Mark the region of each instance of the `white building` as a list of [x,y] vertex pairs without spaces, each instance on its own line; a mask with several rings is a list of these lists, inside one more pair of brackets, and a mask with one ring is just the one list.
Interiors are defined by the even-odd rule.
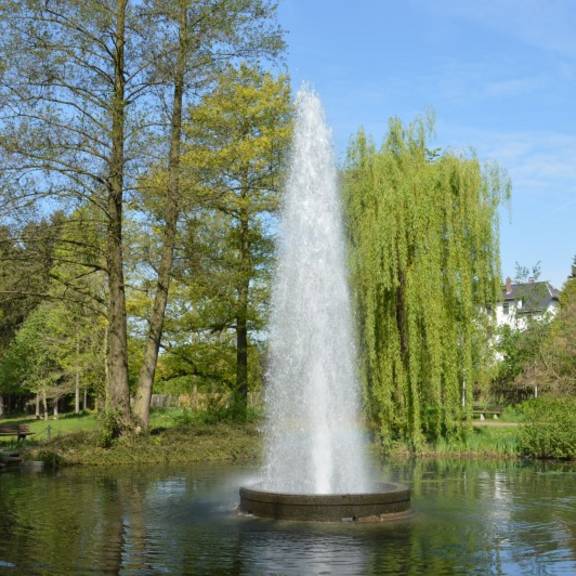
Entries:
[[524,330],[530,320],[537,320],[552,319],[558,311],[559,305],[559,291],[546,281],[531,281],[524,283],[512,283],[511,279],[507,277],[502,295],[502,299],[496,306],[496,322],[498,327],[506,325],[513,329]]

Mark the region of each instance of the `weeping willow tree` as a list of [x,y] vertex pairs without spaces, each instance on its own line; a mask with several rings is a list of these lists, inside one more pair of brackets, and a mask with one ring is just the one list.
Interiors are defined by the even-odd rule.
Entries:
[[509,184],[499,177],[498,170],[483,168],[476,158],[429,150],[426,141],[432,127],[424,119],[407,126],[396,119],[390,121],[389,134],[380,150],[361,131],[352,142],[344,175],[349,235],[351,242],[352,275],[358,304],[358,318],[368,411],[384,442],[403,439],[416,448],[425,441],[460,433],[471,420],[473,389],[482,376],[487,340],[488,311],[497,297],[499,286],[498,206],[509,193]]

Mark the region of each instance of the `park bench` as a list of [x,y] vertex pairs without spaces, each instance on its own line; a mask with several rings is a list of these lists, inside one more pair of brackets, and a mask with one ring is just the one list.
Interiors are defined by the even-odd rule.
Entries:
[[0,426],[0,436],[16,436],[18,441],[25,440],[27,436],[35,434],[29,430],[29,426],[25,424],[5,424]]
[[486,417],[499,418],[502,412],[502,408],[495,406],[485,408],[478,406],[473,406],[473,418],[482,418],[482,416]]

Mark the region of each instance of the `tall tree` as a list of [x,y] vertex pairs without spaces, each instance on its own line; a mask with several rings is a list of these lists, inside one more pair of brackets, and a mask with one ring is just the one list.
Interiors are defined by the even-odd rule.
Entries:
[[14,224],[0,227],[0,357],[4,348],[9,344],[15,333],[26,318],[41,301],[46,286],[50,281],[49,277],[54,259],[54,250],[59,232],[59,227],[62,220],[62,214],[54,214],[51,218],[38,221],[19,227]]
[[148,407],[167,299],[180,208],[179,173],[182,109],[210,86],[216,72],[227,62],[275,55],[283,48],[282,35],[274,21],[275,4],[267,0],[179,0],[175,3],[168,0],[9,0],[0,6],[0,133],[0,181],[2,218],[35,204],[44,212],[58,207],[70,212],[79,206],[92,205],[105,228],[104,268],[107,274],[108,364],[107,403],[116,415],[118,432],[132,427],[129,394],[124,225],[126,202],[132,198],[134,183],[145,167],[164,157],[168,175],[164,189],[155,189],[162,209],[155,214],[161,237],[158,262],[153,263],[158,273],[135,409],[143,425],[147,424]]
[[4,198],[3,209],[13,212],[35,201],[45,210],[90,204],[97,209],[106,226],[106,268],[108,280],[108,405],[116,412],[119,430],[130,427],[130,411],[127,364],[127,331],[123,258],[123,219],[124,197],[128,187],[127,170],[145,120],[130,112],[142,93],[144,67],[139,50],[138,19],[127,0],[9,0],[0,7],[0,51],[5,64],[0,76],[0,176],[8,193]]
[[[54,414],[58,415],[58,403],[60,399],[74,393],[79,400],[80,377],[84,381],[83,388],[90,382],[93,386],[102,372],[101,358],[96,364],[87,352],[101,337],[101,331],[89,316],[79,317],[62,301],[46,302],[40,304],[27,318],[16,334],[0,363],[0,389],[10,389],[21,394],[36,394],[38,406],[41,399],[44,405],[44,415],[47,416],[46,404],[49,399],[53,404]],[[79,351],[80,343],[85,351],[81,355]]]
[[162,235],[156,267],[156,280],[143,361],[138,383],[134,411],[140,425],[147,428],[151,395],[162,336],[179,221],[182,210],[180,175],[183,109],[198,92],[210,85],[218,70],[227,63],[239,59],[243,61],[274,57],[283,49],[282,33],[274,22],[275,4],[266,0],[203,0],[199,2],[154,0],[149,3],[149,12],[152,16],[151,29],[156,25],[155,36],[164,39],[155,55],[157,83],[172,92],[167,98],[170,102],[166,172],[159,194],[163,201],[157,208],[157,214],[162,222]]
[[[98,233],[90,219],[90,210],[80,209],[68,217],[57,213],[48,221],[30,224],[20,230],[14,229],[13,234],[0,243],[1,270],[8,274],[0,274],[0,310],[6,310],[6,315],[0,322],[3,329],[0,348],[0,393],[7,391],[24,398],[32,391],[48,399],[69,394],[73,380],[78,404],[81,389],[100,387],[104,370],[103,331],[106,325],[106,317],[104,308],[105,278],[100,264],[104,257],[96,250]],[[51,384],[49,374],[53,376]]]
[[110,76],[112,80],[111,109],[111,142],[107,183],[106,211],[108,218],[107,243],[107,257],[109,300],[108,311],[108,347],[107,408],[117,412],[119,429],[125,429],[131,426],[130,403],[128,381],[128,342],[124,274],[123,243],[123,226],[126,119],[127,96],[126,91],[126,79],[129,73],[126,67],[127,0],[117,0],[111,21],[112,43],[111,49],[113,72]]
[[[15,335],[21,326],[42,300],[46,285],[50,282],[50,271],[53,265],[55,244],[62,215],[57,213],[52,218],[17,226],[15,222],[0,228],[0,363],[3,363]],[[0,403],[4,401],[4,394],[11,392],[19,392],[18,386],[6,378],[0,378]],[[8,358],[8,364],[12,363]]]
[[501,181],[496,170],[483,170],[477,159],[429,151],[426,140],[428,132],[425,121],[418,121],[407,127],[395,119],[390,122],[388,137],[379,151],[361,131],[350,147],[345,178],[353,276],[357,296],[368,406],[384,440],[407,439],[417,448],[426,436],[431,439],[460,430],[462,421],[471,419],[473,385],[480,369],[478,347],[482,342],[481,324],[487,320],[486,310],[494,303],[499,287],[499,265],[497,211],[500,201],[508,192],[507,183]]
[[289,143],[291,110],[289,84],[286,77],[276,78],[253,67],[242,66],[229,69],[219,77],[216,87],[198,106],[192,109],[186,127],[187,142],[182,166],[197,171],[197,177],[191,183],[198,198],[205,198],[204,209],[193,233],[193,241],[208,241],[211,245],[197,250],[208,264],[202,271],[202,260],[197,258],[197,269],[201,270],[196,281],[197,289],[203,284],[207,290],[201,291],[212,303],[209,307],[219,317],[212,317],[212,323],[235,333],[236,371],[233,399],[238,415],[242,417],[246,415],[249,381],[249,332],[261,329],[272,254],[271,219],[278,206],[282,171],[282,161]]
[[524,386],[529,386],[546,394],[551,394],[561,396],[572,396],[576,391],[576,257],[572,269],[572,274],[565,283],[560,295],[560,307],[558,313],[549,323],[544,320],[546,330],[540,330],[543,334],[530,351],[532,355],[525,355],[521,373],[518,378],[518,383]]

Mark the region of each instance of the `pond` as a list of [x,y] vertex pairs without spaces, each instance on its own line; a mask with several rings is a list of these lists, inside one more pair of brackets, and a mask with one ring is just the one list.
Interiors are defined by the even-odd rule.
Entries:
[[576,575],[576,465],[427,460],[410,463],[390,463],[384,473],[388,479],[407,482],[412,486],[414,515],[410,520],[391,525],[312,525],[276,522],[239,517],[233,513],[239,484],[250,480],[252,470],[240,467],[208,466],[98,469],[88,468],[67,469],[54,473],[12,472],[0,474],[0,575],[181,575],[427,575]]

